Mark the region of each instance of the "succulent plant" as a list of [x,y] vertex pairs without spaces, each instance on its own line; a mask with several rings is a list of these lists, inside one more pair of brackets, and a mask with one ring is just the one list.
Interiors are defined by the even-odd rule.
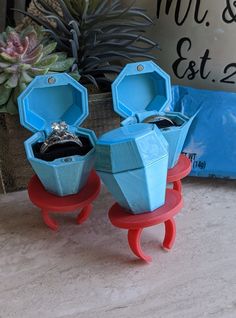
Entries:
[[93,82],[95,85],[110,82],[110,80],[104,74],[115,74],[120,72],[122,62],[132,61],[136,58],[144,58],[155,59],[150,51],[159,46],[144,35],[146,29],[152,25],[152,20],[146,15],[145,10],[134,6],[134,2],[128,6],[124,6],[122,0],[57,0],[59,10],[56,10],[52,3],[45,0],[32,0],[35,6],[41,14],[40,16],[29,12],[18,11],[25,14],[38,24],[43,26],[52,37],[57,41],[59,49],[64,51],[75,58],[74,70],[78,70],[83,82]]
[[18,33],[15,29],[8,27],[5,32],[0,34],[0,112],[7,112],[12,114],[17,113],[17,97],[33,79],[36,75],[43,75],[50,72],[60,72],[69,71],[74,62],[74,58],[67,58],[67,53],[54,53],[57,43],[50,41],[44,37],[42,28],[35,28],[30,26]]

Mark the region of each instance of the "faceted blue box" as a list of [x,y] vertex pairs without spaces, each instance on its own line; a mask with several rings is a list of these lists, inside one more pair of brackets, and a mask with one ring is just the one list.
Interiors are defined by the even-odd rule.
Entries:
[[126,119],[122,123],[123,126],[142,122],[149,117],[158,115],[167,117],[176,123],[179,126],[173,126],[166,128],[162,128],[161,131],[168,142],[169,146],[169,159],[168,168],[173,168],[177,162],[181,152],[190,126],[194,117],[190,118],[178,112],[170,112],[166,111],[170,105],[172,98],[170,76],[152,61],[144,61],[146,62],[133,63],[127,64],[112,85],[112,90],[114,109],[119,115]]
[[[96,136],[92,130],[78,127],[88,116],[88,100],[87,89],[80,84],[66,73],[60,73],[36,77],[18,98],[19,113],[21,124],[26,128],[35,133],[32,137],[25,141],[25,148],[28,159],[32,167],[46,189],[50,192],[59,196],[64,196],[74,194],[79,192],[81,188],[85,185],[91,170],[93,168],[95,157],[95,152]],[[44,142],[52,131],[51,123],[65,121],[68,126],[68,130],[79,137],[84,139],[90,146],[88,152],[83,155],[79,155],[67,156],[50,161],[42,160],[35,156],[34,148],[36,144]]]
[[158,208],[164,204],[165,200],[168,159],[168,144],[157,126],[153,124],[134,124],[121,127],[106,133],[98,139],[96,147],[96,160],[95,167],[102,180],[117,202],[129,212],[133,214],[139,214],[145,212],[150,212]]

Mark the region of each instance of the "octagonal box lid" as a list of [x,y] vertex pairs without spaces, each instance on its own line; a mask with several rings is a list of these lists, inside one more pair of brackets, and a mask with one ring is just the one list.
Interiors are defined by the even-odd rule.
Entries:
[[171,101],[171,84],[169,75],[166,73],[152,61],[144,61],[146,62],[131,63],[126,65],[122,71],[118,76],[112,85],[112,89],[114,108],[115,111],[124,118],[143,112],[152,111],[164,112],[164,110]]
[[70,126],[78,126],[85,120],[88,115],[88,100],[87,89],[76,81],[69,75],[65,73],[60,73],[56,74],[53,74],[38,76],[33,80],[18,98],[19,114],[21,123],[24,127],[33,132],[44,131],[48,134],[51,132],[51,124],[54,122],[65,121]]
[[142,168],[152,164],[164,157],[168,157],[168,144],[161,132],[154,124],[141,124],[143,123],[121,127],[104,134],[98,139],[96,147],[96,159],[95,166],[96,170],[111,173],[117,173]]

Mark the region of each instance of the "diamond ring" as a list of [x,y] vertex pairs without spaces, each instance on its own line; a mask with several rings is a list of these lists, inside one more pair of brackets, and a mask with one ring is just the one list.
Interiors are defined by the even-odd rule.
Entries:
[[164,120],[168,121],[171,125],[175,126],[175,124],[172,120],[167,117],[163,116],[154,115],[147,117],[144,121],[143,119],[143,123],[149,123],[158,122],[162,120]]
[[70,142],[75,143],[79,146],[82,147],[83,145],[80,139],[74,134],[69,132],[68,129],[68,125],[64,122],[54,122],[56,123],[52,123],[51,128],[52,128],[52,132],[41,146],[40,149],[40,153],[45,153],[52,146],[60,144],[64,144]]

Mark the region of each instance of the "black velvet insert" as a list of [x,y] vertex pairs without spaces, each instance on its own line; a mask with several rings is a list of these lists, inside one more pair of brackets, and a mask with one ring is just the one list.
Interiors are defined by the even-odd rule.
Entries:
[[154,122],[150,122],[153,124],[157,124],[155,125],[160,129],[162,129],[176,126],[177,127],[181,126],[181,124],[177,124],[176,122],[172,120],[174,124],[174,126],[172,123],[165,119],[162,119],[162,120]]
[[87,154],[93,147],[89,139],[90,138],[79,136],[80,139],[83,145],[83,147],[81,147],[75,143],[71,142],[70,142],[63,144],[59,144],[49,147],[49,148],[45,153],[41,154],[40,152],[40,148],[43,143],[42,142],[34,144],[32,147],[35,158],[50,162],[56,159],[61,158],[77,155],[83,156]]

